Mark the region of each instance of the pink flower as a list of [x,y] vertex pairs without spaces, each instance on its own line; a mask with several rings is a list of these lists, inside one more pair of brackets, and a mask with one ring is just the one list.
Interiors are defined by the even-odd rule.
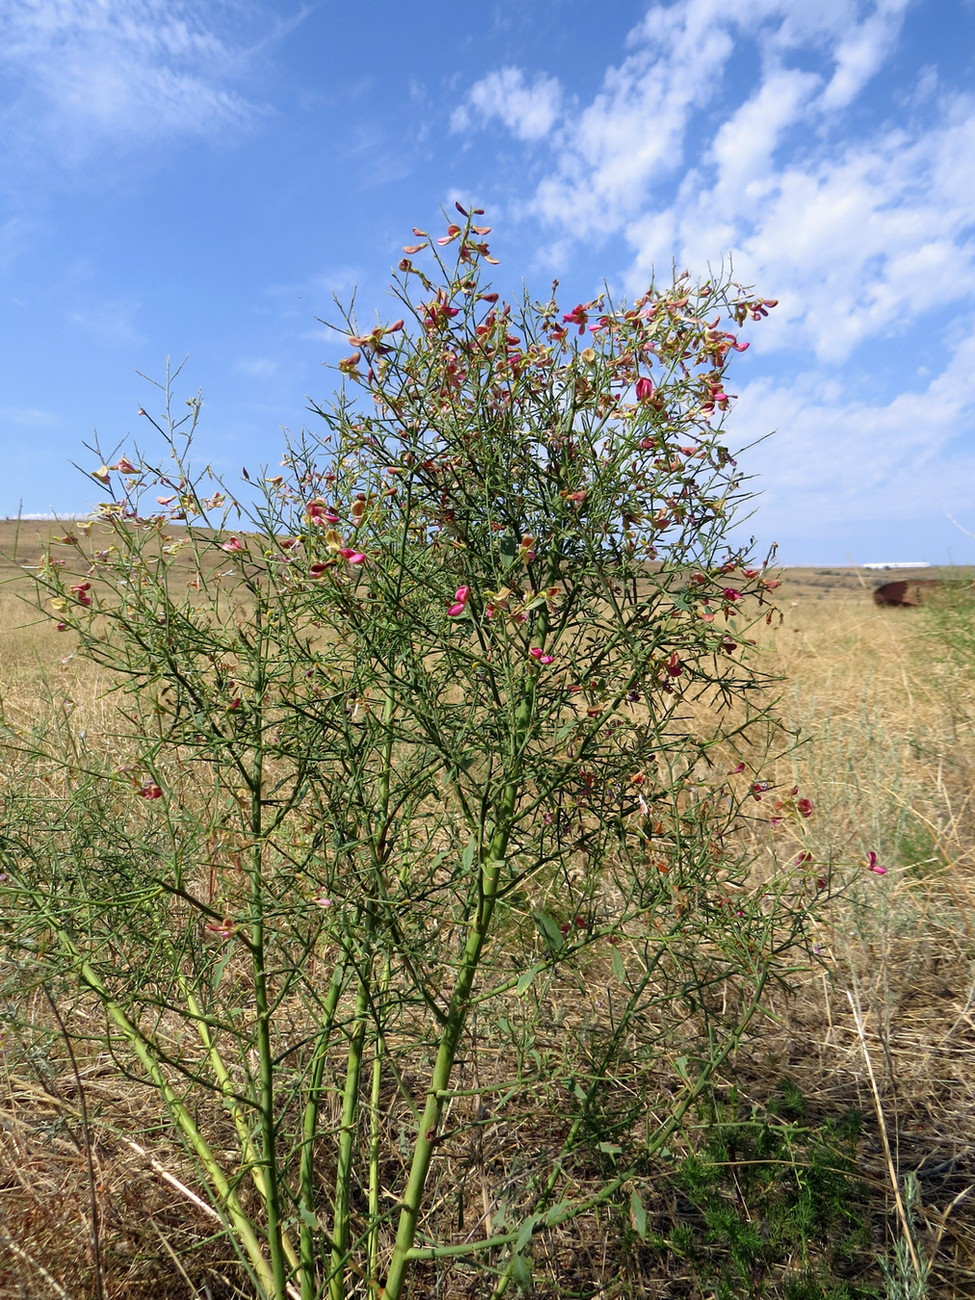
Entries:
[[89,594],[91,583],[84,582],[70,587],[70,591],[76,598],[79,604],[86,606],[90,606],[92,602]]
[[306,504],[306,513],[310,521],[315,524],[326,524],[333,525],[339,522],[339,516],[321,500],[314,500]]
[[134,475],[140,472],[127,458],[123,457],[117,462],[113,468],[126,475]]
[[653,383],[649,378],[644,376],[639,378],[636,382],[635,389],[638,402],[642,402],[649,401],[653,395],[654,389]]
[[448,617],[457,617],[464,613],[470,594],[470,588],[467,586],[461,586],[456,590],[454,603],[452,603],[448,609]]
[[338,554],[342,556],[349,565],[357,565],[361,564],[365,561],[366,557],[364,553],[357,552],[350,548],[339,548]]
[[236,536],[231,536],[228,541],[222,544],[221,549],[227,552],[241,552],[246,549]]
[[524,563],[529,563],[536,558],[535,545],[535,538],[531,535],[526,534],[522,538],[519,548],[518,555],[518,559]]
[[578,325],[580,335],[584,333],[588,318],[587,312],[588,304],[583,304],[579,303],[570,313],[563,314],[563,321]]
[[552,655],[545,654],[542,648],[536,647],[530,647],[528,654],[540,663],[546,665],[553,663],[556,658]]
[[141,788],[136,791],[137,795],[146,799],[153,800],[161,798],[163,794],[162,790],[154,781],[147,781]]
[[797,800],[796,804],[796,808],[800,815],[806,818],[810,817],[813,812],[813,803],[807,798],[802,798]]
[[207,923],[205,927],[206,930],[215,934],[224,939],[232,937],[236,928],[234,923],[230,918],[225,918],[220,921],[215,923]]
[[871,850],[867,855],[867,867],[870,872],[879,875],[885,875],[888,869],[878,864],[877,854]]

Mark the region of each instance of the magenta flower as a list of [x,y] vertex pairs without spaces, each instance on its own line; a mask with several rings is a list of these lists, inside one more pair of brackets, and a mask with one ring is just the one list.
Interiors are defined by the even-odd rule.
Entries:
[[555,656],[546,654],[541,647],[530,647],[528,654],[541,664],[548,665],[554,662]]
[[136,793],[141,797],[151,800],[159,799],[163,796],[163,791],[155,782],[147,781]]
[[652,382],[649,378],[644,376],[639,378],[636,382],[635,389],[638,402],[647,402],[653,396],[654,386]]
[[366,557],[364,553],[356,552],[352,548],[340,548],[338,552],[346,561],[349,565],[357,565],[361,564],[365,561]]
[[866,864],[869,871],[878,875],[885,875],[888,869],[878,863],[877,854],[871,850],[867,855],[867,860]]
[[471,589],[467,586],[461,586],[456,590],[454,602],[448,609],[448,617],[458,617],[465,612]]
[[244,551],[245,547],[236,536],[231,536],[228,541],[222,544],[221,549],[231,553]]
[[570,312],[563,315],[563,321],[572,324],[578,325],[580,335],[584,333],[588,319],[587,311],[589,304],[582,304],[580,303]]
[[204,929],[217,935],[223,939],[228,939],[234,935],[236,927],[233,921],[229,918],[225,918],[220,921],[215,923],[207,923]]

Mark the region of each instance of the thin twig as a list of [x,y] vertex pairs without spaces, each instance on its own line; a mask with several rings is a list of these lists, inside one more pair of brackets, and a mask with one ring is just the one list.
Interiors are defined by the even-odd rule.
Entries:
[[923,1277],[927,1270],[922,1267],[914,1243],[912,1230],[900,1190],[899,1180],[892,1156],[884,1114],[860,1013],[851,991],[846,989],[846,995],[850,1004],[867,1071],[887,1167],[903,1236],[908,1248],[912,1263],[919,1278]]

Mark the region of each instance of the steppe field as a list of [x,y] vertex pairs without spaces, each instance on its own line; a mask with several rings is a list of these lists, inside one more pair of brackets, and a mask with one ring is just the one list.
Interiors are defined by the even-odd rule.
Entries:
[[[825,900],[817,911],[816,953],[788,987],[769,994],[766,1014],[724,1067],[709,1126],[689,1127],[680,1150],[694,1162],[679,1174],[659,1173],[658,1198],[624,1250],[618,1223],[597,1216],[574,1226],[584,1236],[564,1243],[565,1288],[554,1265],[534,1282],[538,1296],[781,1297],[785,1300],[975,1296],[975,642],[956,610],[876,608],[871,589],[894,576],[851,569],[784,570],[774,619],[754,633],[764,665],[776,676],[780,716],[799,739],[783,747],[769,778],[812,801],[812,816],[784,824],[778,839],[756,831],[751,846],[757,872],[771,852],[780,860],[809,852],[822,867]],[[4,1007],[0,1043],[0,1300],[137,1300],[249,1295],[176,1138],[160,1123],[158,1098],[97,1049],[84,1024],[63,1022],[58,1006],[0,949]],[[46,713],[85,737],[89,748],[113,728],[117,699],[100,671],[78,658],[50,620],[25,602],[48,524],[4,523],[0,535],[0,784],[11,780],[1,749]],[[843,1258],[833,1261],[833,1282],[786,1283],[814,1218],[836,1213],[836,1200],[855,1200],[859,1225],[846,1221]],[[604,1281],[587,1291],[568,1260],[584,1256]],[[793,1197],[789,1183],[814,1166],[819,1180],[803,1201]],[[459,1285],[432,1294],[477,1296]],[[526,1121],[524,1141],[537,1140]]]

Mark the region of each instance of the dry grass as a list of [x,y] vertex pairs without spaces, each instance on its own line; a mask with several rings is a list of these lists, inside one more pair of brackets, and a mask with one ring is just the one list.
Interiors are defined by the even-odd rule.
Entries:
[[[874,1236],[878,1254],[900,1237],[928,1277],[928,1296],[963,1297],[975,1293],[975,979],[975,706],[975,667],[943,663],[922,636],[923,611],[876,608],[851,572],[789,573],[779,596],[784,619],[766,632],[768,661],[783,678],[781,713],[806,739],[780,762],[774,778],[814,801],[813,818],[754,833],[754,852],[781,859],[809,850],[832,876],[836,894],[821,916],[822,967],[801,977],[795,993],[775,995],[767,1018],[738,1055],[725,1080],[744,1098],[762,1102],[783,1075],[799,1084],[815,1120],[838,1115],[854,1105],[867,1117],[860,1170],[889,1216]],[[194,1198],[192,1170],[165,1131],[153,1093],[122,1081],[110,1061],[94,1052],[71,1063],[53,1032],[45,1054],[10,1033],[0,1045],[0,1300],[94,1296],[94,1250],[99,1252],[102,1296],[117,1298],[237,1295],[240,1274],[224,1243],[215,1240],[212,1211]],[[9,564],[0,585],[0,693],[9,722],[19,727],[54,701],[94,735],[110,729],[113,706],[96,671],[72,659],[49,624],[42,627],[18,599],[19,569]],[[613,1222],[576,1223],[572,1242],[553,1243],[552,1276],[613,1278]],[[691,1295],[673,1275],[633,1272],[631,1259],[624,1278],[601,1295]],[[504,1141],[543,1144],[546,1136],[524,1120]],[[34,542],[20,538],[18,563],[35,563]],[[888,870],[882,877],[866,870],[870,851]],[[480,1158],[503,1163],[500,1146]],[[0,551],[10,552],[12,538],[0,532]],[[910,1202],[910,1174],[917,1176],[917,1196]],[[452,1295],[477,1295],[460,1283]]]
[[[930,1295],[969,1296],[975,1281],[975,1084],[975,758],[972,709],[975,669],[938,661],[921,610],[875,608],[867,592],[847,582],[830,591],[797,577],[781,591],[784,622],[770,636],[770,650],[786,681],[782,712],[807,738],[792,757],[790,774],[817,806],[804,844],[823,861],[834,860],[843,892],[827,912],[821,938],[828,965],[785,1008],[776,1061],[825,1112],[852,1100],[873,1120],[869,1173],[892,1194],[910,1172],[918,1175],[918,1253],[931,1259]],[[866,871],[865,858],[872,850],[888,871],[882,878]]]

